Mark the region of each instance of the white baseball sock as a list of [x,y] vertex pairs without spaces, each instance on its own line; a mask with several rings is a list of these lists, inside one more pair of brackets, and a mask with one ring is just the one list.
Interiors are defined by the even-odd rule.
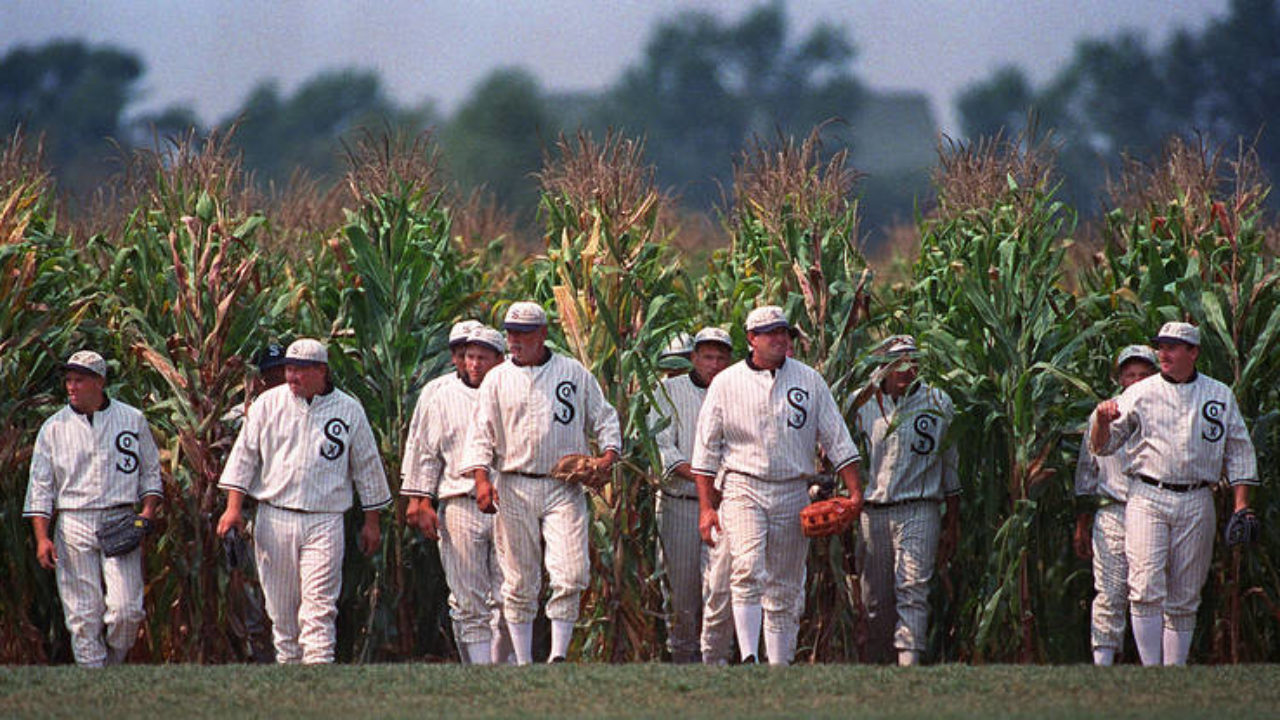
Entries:
[[787,648],[786,633],[766,630],[764,633],[765,651],[770,665],[780,665],[784,666],[790,664],[790,654]]
[[551,620],[551,644],[550,659],[558,658],[567,658],[568,653],[574,627],[574,622],[566,620]]
[[466,642],[466,652],[469,658],[471,664],[483,665],[492,663],[490,641]]
[[1193,630],[1179,631],[1166,628],[1163,631],[1163,665],[1186,665],[1193,634]]
[[758,649],[763,613],[762,606],[758,604],[748,605],[740,605],[734,604],[732,608],[739,646],[741,659],[758,656]]
[[1131,615],[1131,622],[1134,638],[1137,645],[1141,661],[1144,666],[1161,665],[1163,655],[1162,651],[1163,619],[1159,613],[1152,615]]
[[897,654],[897,664],[902,667],[907,667],[919,665],[920,659],[920,652],[912,650],[899,650]]
[[508,621],[508,627],[516,659],[517,665],[527,665],[532,663],[532,644],[533,622],[519,623]]
[[1115,649],[1107,647],[1098,647],[1093,649],[1093,663],[1097,666],[1112,666],[1114,662]]

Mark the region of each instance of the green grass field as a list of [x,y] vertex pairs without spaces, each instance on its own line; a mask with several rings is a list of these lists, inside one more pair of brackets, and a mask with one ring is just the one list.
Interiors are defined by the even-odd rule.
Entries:
[[433,717],[444,718],[545,717],[619,718],[626,717],[691,718],[924,717],[1205,717],[1275,717],[1280,714],[1280,669],[1276,666],[1201,667],[1170,669],[1065,667],[945,666],[905,670],[859,666],[712,668],[659,665],[570,665],[523,668],[469,668],[453,665],[406,664],[315,668],[235,666],[135,666],[88,672],[72,667],[20,667],[0,669],[0,718],[114,717],[188,719],[203,717]]

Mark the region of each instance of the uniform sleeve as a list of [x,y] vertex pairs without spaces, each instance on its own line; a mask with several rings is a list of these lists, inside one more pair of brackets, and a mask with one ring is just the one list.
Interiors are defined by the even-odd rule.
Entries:
[[351,434],[352,446],[349,456],[349,471],[363,510],[378,510],[389,506],[392,500],[383,464],[370,425],[362,408],[357,418],[356,426]]
[[818,408],[817,441],[827,458],[832,462],[834,471],[838,471],[844,467],[860,460],[860,455],[847,426],[829,389],[824,383],[820,383],[816,392]]
[[219,489],[238,491],[247,495],[258,477],[262,467],[261,444],[261,434],[263,427],[263,400],[261,398],[250,406],[247,415],[226,462],[218,484]]
[[419,496],[426,494],[421,476],[422,435],[426,426],[426,418],[430,404],[429,399],[430,387],[426,386],[419,394],[406,438],[401,467],[401,480],[400,495]]
[[1075,475],[1074,494],[1079,497],[1097,495],[1099,481],[1099,469],[1096,457],[1088,450],[1095,419],[1095,415],[1091,413],[1085,428],[1085,434],[1080,445]]
[[439,484],[444,472],[445,464],[442,445],[444,424],[438,412],[429,408],[426,414],[426,423],[421,437],[422,441],[418,449],[417,464],[415,472],[418,479],[417,494],[435,498],[438,494]]
[[1130,399],[1132,392],[1120,396],[1117,401],[1120,412],[1120,416],[1111,423],[1109,440],[1103,447],[1092,447],[1092,440],[1091,433],[1088,440],[1089,450],[1094,454],[1100,456],[1108,456],[1125,446],[1133,435],[1140,427],[1141,419],[1135,409],[1135,403]]
[[56,486],[50,445],[46,426],[41,428],[37,436],[31,459],[28,489],[24,505],[23,516],[52,518],[56,495]]
[[484,468],[492,472],[497,438],[497,425],[500,420],[500,409],[498,405],[497,381],[493,379],[492,371],[481,384],[477,398],[475,421],[469,430],[462,459],[460,474],[465,475],[473,470]]
[[723,383],[713,382],[709,388],[702,408],[698,416],[691,465],[694,472],[705,476],[717,476],[721,465],[724,437],[724,413],[721,401]]
[[587,407],[587,418],[591,425],[591,432],[602,453],[612,449],[621,455],[622,445],[619,419],[616,409],[606,400],[598,380],[584,369],[585,383],[588,390]]
[[1242,415],[1234,396],[1228,392],[1229,398],[1227,432],[1224,451],[1224,473],[1230,485],[1259,485],[1256,463],[1256,453]]
[[664,422],[667,423],[653,434],[659,451],[664,475],[669,475],[675,467],[688,462],[688,456],[677,446],[677,412],[670,396],[670,389],[667,383],[661,383],[655,396],[655,403],[648,415],[648,424],[651,431]]
[[150,426],[142,418],[139,432],[141,471],[139,479],[139,499],[149,496],[156,496],[163,497],[163,489],[158,448]]

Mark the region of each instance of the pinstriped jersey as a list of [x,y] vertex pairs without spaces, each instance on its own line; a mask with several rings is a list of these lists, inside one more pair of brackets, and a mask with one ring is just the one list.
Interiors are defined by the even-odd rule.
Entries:
[[476,416],[463,458],[463,473],[481,467],[506,473],[547,475],[560,458],[569,454],[590,452],[587,435],[593,436],[602,453],[610,449],[621,452],[621,434],[616,410],[605,398],[598,382],[579,361],[552,352],[543,364],[523,366],[508,361],[497,365],[487,374],[479,389]]
[[236,490],[277,507],[306,512],[345,512],[352,504],[352,488],[358,493],[362,509],[369,510],[385,507],[392,502],[383,467],[364,409],[357,400],[338,389],[314,397],[310,404],[294,394],[286,384],[264,392],[249,408],[244,426],[235,442],[218,484],[221,489]]
[[775,371],[756,369],[745,359],[720,372],[711,383],[698,418],[695,444],[691,464],[697,474],[716,476],[721,469],[770,481],[806,479],[816,474],[816,448],[820,447],[837,470],[859,459],[859,454],[827,384],[819,373],[803,363],[789,358]]
[[[422,489],[421,480],[413,476],[420,454],[419,444],[426,430],[425,422],[430,408],[433,395],[442,388],[463,383],[456,370],[433,379],[423,386],[417,400],[404,446],[404,451],[400,470],[401,474],[401,495],[425,496],[434,495],[434,489],[429,492]],[[420,490],[409,492],[405,490],[415,488]]]
[[31,460],[28,489],[23,510],[23,516],[52,517],[55,510],[101,509],[134,504],[147,495],[162,495],[162,490],[158,451],[149,426],[140,411],[118,400],[109,400],[106,408],[93,413],[92,420],[67,405],[46,420],[38,432]]
[[953,403],[946,392],[922,382],[914,384],[897,402],[887,393],[876,391],[859,409],[855,417],[855,427],[859,435],[865,438],[868,468],[863,498],[870,503],[892,503],[917,499],[938,500],[960,492],[957,468],[957,453],[954,445],[945,442],[954,414]]
[[1256,458],[1253,445],[1232,391],[1224,384],[1200,373],[1188,382],[1175,383],[1158,374],[1138,381],[1117,399],[1120,415],[1112,424],[1109,440],[1103,448],[1091,448],[1099,455],[1109,455],[1130,442],[1126,474],[1179,484],[1203,482],[1215,483],[1224,478],[1231,484],[1257,484]]
[[1095,420],[1095,414],[1091,414],[1086,429],[1085,440],[1081,445],[1076,469],[1074,492],[1076,496],[1101,496],[1120,502],[1127,502],[1129,491],[1130,479],[1124,472],[1129,453],[1129,448],[1108,456],[1098,456],[1089,451],[1088,442]]
[[659,390],[655,395],[655,405],[649,413],[648,420],[650,427],[656,427],[663,419],[669,419],[669,423],[655,434],[655,439],[660,453],[664,474],[663,487],[669,492],[679,495],[696,495],[696,484],[673,474],[674,468],[683,463],[688,463],[693,450],[697,426],[697,418],[706,396],[706,388],[698,385],[688,373],[677,377],[664,379]]
[[[455,375],[452,382],[441,383],[434,390],[425,404],[420,397],[419,407],[426,406],[422,413],[421,423],[413,430],[415,455],[406,457],[404,469],[405,478],[400,491],[402,495],[446,498],[467,495],[474,490],[474,480],[469,476],[462,475],[460,462],[470,428],[475,421],[475,411],[478,389],[470,387]],[[415,422],[420,414],[415,409]]]

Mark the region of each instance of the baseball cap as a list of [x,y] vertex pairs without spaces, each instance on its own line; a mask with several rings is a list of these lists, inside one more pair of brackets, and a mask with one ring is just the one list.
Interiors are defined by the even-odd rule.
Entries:
[[876,352],[883,355],[892,356],[909,356],[914,355],[919,351],[914,337],[910,335],[902,334],[891,336],[882,341]]
[[659,355],[659,358],[663,358],[675,356],[688,357],[691,353],[695,344],[694,340],[687,332],[681,332],[671,337],[664,349]]
[[328,365],[328,352],[326,346],[317,340],[308,338],[303,338],[295,341],[289,345],[285,355],[285,363],[291,365]]
[[547,325],[547,317],[545,311],[537,303],[526,301],[514,302],[509,308],[504,319],[504,329],[519,332],[529,332]]
[[718,327],[713,326],[704,328],[697,333],[693,339],[692,346],[695,350],[699,344],[709,342],[713,342],[723,344],[732,350],[732,339],[728,332]]
[[259,351],[255,356],[254,363],[260,372],[264,372],[272,368],[285,364],[285,351],[284,347],[277,343],[270,343]]
[[1188,323],[1182,322],[1168,322],[1163,325],[1156,337],[1152,339],[1152,344],[1157,345],[1163,343],[1180,343],[1193,346],[1200,346],[1200,333],[1198,328]]
[[472,328],[465,342],[469,344],[476,344],[487,347],[495,351],[501,355],[506,353],[506,343],[503,334],[495,329],[482,325]]
[[1155,352],[1149,347],[1145,345],[1130,345],[1123,348],[1119,353],[1116,360],[1115,367],[1120,369],[1128,360],[1138,359],[1142,360],[1154,366],[1158,366],[1158,360]]
[[780,328],[792,328],[780,306],[768,305],[755,308],[749,313],[745,322],[747,332],[768,332]]
[[454,324],[449,332],[448,344],[450,348],[468,342],[470,334],[477,328],[482,327],[482,323],[476,320],[464,320]]
[[107,374],[107,366],[103,357],[95,351],[81,350],[72,354],[64,365],[64,370],[73,370],[85,372],[97,375],[105,379]]

